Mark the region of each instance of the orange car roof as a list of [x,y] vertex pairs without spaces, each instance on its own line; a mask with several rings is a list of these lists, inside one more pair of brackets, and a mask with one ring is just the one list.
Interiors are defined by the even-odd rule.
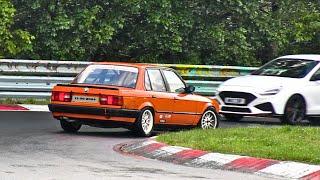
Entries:
[[155,67],[160,67],[158,66],[153,64],[139,63],[133,63],[117,62],[94,62],[93,64],[111,65],[115,65],[128,66],[140,68]]

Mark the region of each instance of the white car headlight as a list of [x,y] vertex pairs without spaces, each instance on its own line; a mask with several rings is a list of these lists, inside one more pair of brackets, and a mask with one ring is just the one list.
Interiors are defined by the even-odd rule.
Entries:
[[271,95],[275,95],[279,93],[281,89],[282,88],[275,88],[277,89],[272,89],[264,91],[265,92],[260,93],[260,95],[266,96]]

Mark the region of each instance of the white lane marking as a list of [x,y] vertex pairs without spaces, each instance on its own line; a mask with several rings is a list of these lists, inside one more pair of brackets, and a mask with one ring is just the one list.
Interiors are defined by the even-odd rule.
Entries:
[[143,146],[147,146],[151,144],[158,143],[157,141],[153,140],[147,140],[149,141],[145,141],[141,143],[142,148]]
[[147,146],[151,144],[157,143],[156,141],[152,140],[147,140],[149,141],[144,141],[139,143],[135,143],[126,147],[125,146],[125,151],[127,152],[131,152],[137,149],[141,148],[145,146]]
[[166,146],[162,147],[150,153],[148,154],[150,154],[156,158],[160,158],[167,157],[180,152],[184,150],[189,150],[190,148],[181,147],[175,146]]
[[284,177],[293,178],[299,178],[303,177],[312,173],[320,170],[320,166],[304,164],[305,163],[289,162],[280,162],[279,164],[275,164],[268,167],[257,172],[255,173],[259,174],[262,173],[275,175]]
[[49,112],[49,109],[47,105],[35,105],[23,104],[18,105],[28,109],[28,111],[32,111],[43,112]]
[[190,148],[181,147],[177,146],[165,146],[159,149],[160,150],[167,152],[169,154],[175,154],[184,150],[189,150]]
[[246,156],[234,155],[225,154],[217,153],[208,153],[193,160],[189,163],[200,164],[209,162],[213,162],[214,163],[218,166],[222,166],[231,162],[237,159],[245,157]]

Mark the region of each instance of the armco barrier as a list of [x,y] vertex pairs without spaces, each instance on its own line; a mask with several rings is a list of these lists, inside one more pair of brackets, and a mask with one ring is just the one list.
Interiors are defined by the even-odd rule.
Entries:
[[[50,96],[50,92],[53,86],[58,83],[67,83],[71,81],[73,77],[85,68],[91,62],[65,61],[32,60],[0,59],[0,98],[47,98]],[[160,64],[160,66],[164,66],[174,68],[180,73],[187,83],[196,86],[196,93],[210,96],[214,95],[217,87],[225,80],[234,77],[249,74],[257,68],[249,67],[219,66],[199,65],[190,65],[168,64]]]

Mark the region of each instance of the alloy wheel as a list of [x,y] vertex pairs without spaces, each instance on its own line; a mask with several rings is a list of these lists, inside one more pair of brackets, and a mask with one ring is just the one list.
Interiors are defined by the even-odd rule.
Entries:
[[201,128],[204,129],[213,129],[217,127],[217,118],[216,113],[211,110],[207,110],[203,115],[201,119]]
[[141,123],[142,129],[146,135],[147,134],[148,134],[152,131],[153,127],[153,115],[151,111],[149,110],[145,110],[142,115]]

